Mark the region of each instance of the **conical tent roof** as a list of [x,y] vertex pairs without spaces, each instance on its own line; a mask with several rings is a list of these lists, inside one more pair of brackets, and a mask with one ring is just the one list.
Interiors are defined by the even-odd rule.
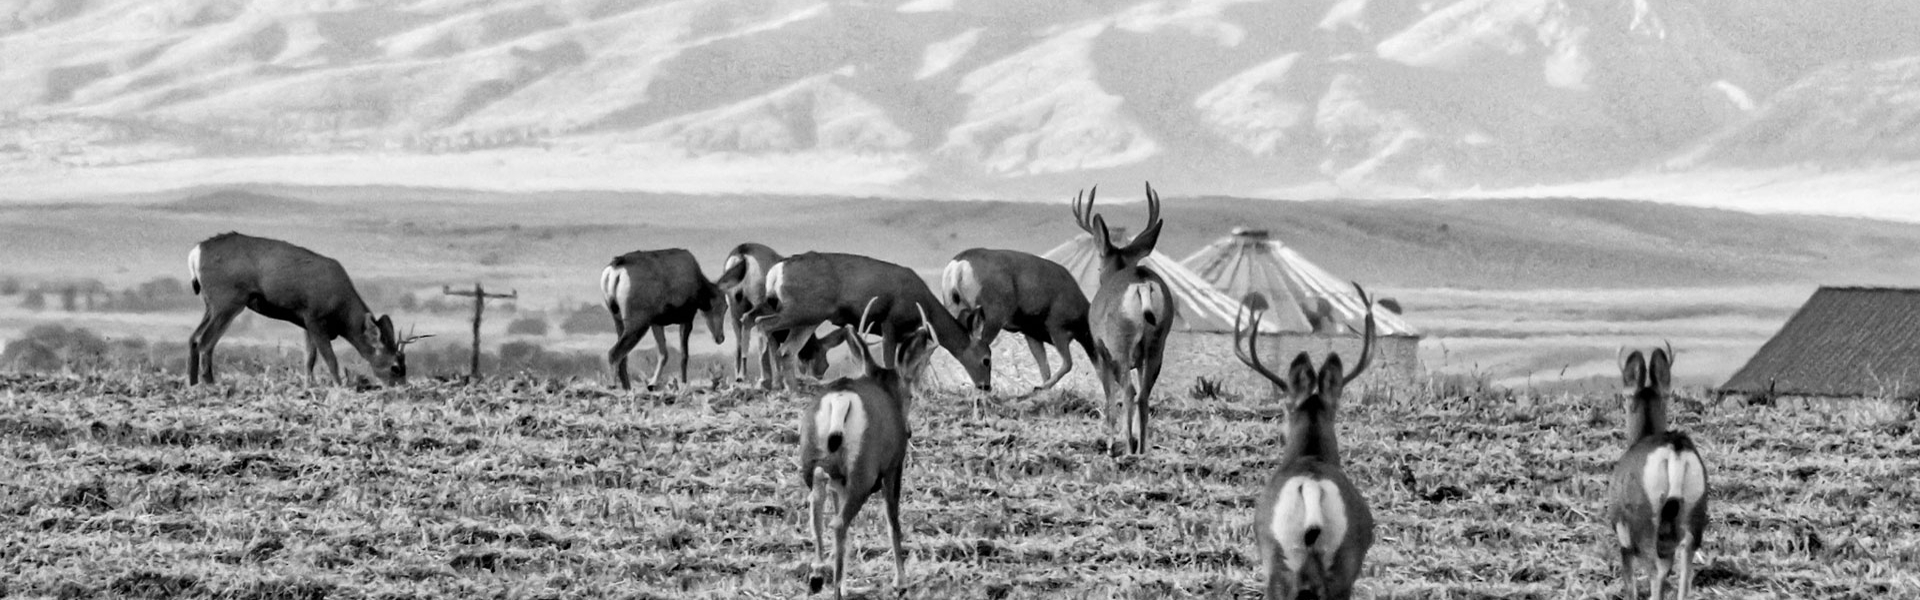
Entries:
[[[1178,307],[1175,329],[1183,331],[1214,332],[1233,332],[1236,311],[1241,307],[1238,300],[1215,289],[1205,280],[1168,256],[1156,251],[1140,262],[1144,266],[1158,273],[1171,289]],[[1097,244],[1090,234],[1081,233],[1044,254],[1043,257],[1065,266],[1076,278],[1083,291],[1091,299],[1098,289],[1100,273]],[[1276,321],[1274,315],[1282,311],[1271,311],[1262,319],[1261,332],[1275,333],[1285,330],[1284,321]],[[1111,237],[1116,240],[1128,239],[1125,228],[1110,228]]]
[[[1274,313],[1286,313],[1295,317],[1287,323],[1288,331],[1309,332],[1314,330],[1313,321],[1322,321],[1321,330],[1356,334],[1363,331],[1366,308],[1350,284],[1310,262],[1297,252],[1270,237],[1267,231],[1236,228],[1231,235],[1215,242],[1193,254],[1182,263],[1218,290],[1233,298],[1243,297],[1248,292],[1257,291],[1267,296],[1272,303]],[[1376,302],[1375,318],[1378,335],[1418,336],[1418,332],[1397,312],[1378,307]],[[1323,314],[1331,318],[1315,319],[1310,315]]]

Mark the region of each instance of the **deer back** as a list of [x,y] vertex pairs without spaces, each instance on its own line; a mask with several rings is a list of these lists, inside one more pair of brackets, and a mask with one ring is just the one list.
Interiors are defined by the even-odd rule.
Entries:
[[694,256],[684,249],[669,249],[630,252],[613,258],[603,273],[603,291],[607,297],[610,308],[617,306],[626,321],[637,327],[649,322],[656,324],[691,324],[698,313],[717,314],[724,311],[725,303],[718,287],[706,278]]

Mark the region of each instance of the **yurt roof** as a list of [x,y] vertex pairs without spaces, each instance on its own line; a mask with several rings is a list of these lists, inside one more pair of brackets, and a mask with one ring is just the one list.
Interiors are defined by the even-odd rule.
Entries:
[[[1141,261],[1143,265],[1159,274],[1172,290],[1178,306],[1176,330],[1206,332],[1232,332],[1236,313],[1240,307],[1238,299],[1216,290],[1198,275],[1163,253],[1156,251]],[[1096,243],[1090,234],[1081,233],[1044,254],[1046,258],[1064,266],[1075,276],[1083,291],[1091,298],[1098,289],[1100,272]],[[1303,316],[1271,310],[1262,320],[1261,331],[1267,333],[1308,330]],[[1112,228],[1110,233],[1114,239],[1128,239],[1124,228]]]
[[[1300,314],[1298,331],[1310,330],[1305,316],[1317,299],[1325,299],[1344,331],[1362,332],[1366,308],[1350,283],[1319,267],[1291,248],[1272,238],[1266,230],[1237,228],[1230,235],[1203,248],[1184,260],[1183,264],[1214,288],[1231,298],[1240,298],[1249,292],[1257,291],[1269,297],[1274,313]],[[1375,318],[1378,335],[1386,336],[1418,336],[1418,331],[1396,312],[1379,306],[1376,297]]]

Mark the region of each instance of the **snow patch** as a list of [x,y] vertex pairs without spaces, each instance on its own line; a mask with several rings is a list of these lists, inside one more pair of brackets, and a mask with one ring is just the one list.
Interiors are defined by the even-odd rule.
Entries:
[[985,29],[984,27],[975,27],[951,38],[927,45],[921,66],[914,76],[915,80],[923,80],[948,70],[968,53],[976,45]]
[[1726,80],[1717,80],[1711,86],[1723,93],[1734,105],[1744,112],[1752,112],[1756,106],[1750,95],[1742,88]]

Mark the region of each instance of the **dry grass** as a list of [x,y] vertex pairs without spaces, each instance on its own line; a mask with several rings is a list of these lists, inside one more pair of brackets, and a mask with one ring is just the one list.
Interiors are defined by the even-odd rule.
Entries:
[[[239,375],[231,385],[195,390],[162,373],[122,371],[88,376],[0,376],[0,565],[0,595],[68,597],[399,598],[558,597],[786,598],[802,595],[809,546],[794,460],[799,399],[739,389],[621,397],[597,382],[509,380],[472,388],[425,382],[404,390],[311,389],[270,376]],[[1255,493],[1274,469],[1282,423],[1266,392],[1213,363],[1183,363],[1160,394],[1160,446],[1148,457],[1111,457],[1082,379],[1066,391],[997,401],[983,420],[972,420],[966,396],[934,391],[916,401],[905,505],[911,597],[1248,597],[1258,575],[1249,526]],[[1603,397],[1436,397],[1418,390],[1375,390],[1345,407],[1341,431],[1351,469],[1380,523],[1361,588],[1377,598],[1598,598],[1616,588],[1601,515],[1605,471],[1621,448],[1616,405]],[[1864,598],[1920,594],[1913,572],[1920,561],[1920,456],[1911,409],[1882,403],[1746,405],[1682,400],[1674,420],[1702,439],[1712,470],[1713,514],[1697,587],[1704,598]],[[855,524],[852,584],[884,592],[890,574],[877,504]],[[1220,396],[1195,401],[1183,389],[1199,374],[1224,381]]]

